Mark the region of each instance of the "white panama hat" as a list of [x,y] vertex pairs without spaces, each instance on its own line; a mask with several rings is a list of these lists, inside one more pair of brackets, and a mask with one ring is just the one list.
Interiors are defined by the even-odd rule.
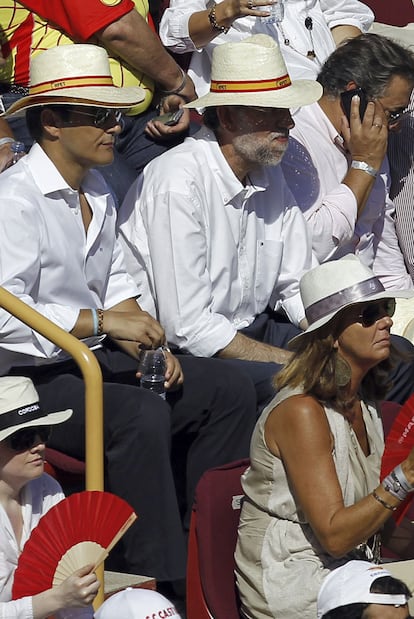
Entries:
[[63,422],[70,418],[73,411],[70,409],[63,411],[48,413],[43,412],[40,406],[38,394],[30,378],[18,376],[6,376],[0,378],[0,442],[22,428],[47,425],[55,425]]
[[300,281],[300,291],[309,327],[305,331],[289,341],[289,348],[294,350],[296,344],[307,334],[316,330],[326,324],[335,317],[337,313],[351,305],[388,298],[410,298],[414,296],[414,292],[410,290],[400,291],[386,290],[380,281],[368,267],[362,264],[357,256],[350,254],[340,259],[326,262],[310,270],[303,275]]
[[256,106],[276,108],[295,108],[313,103],[322,96],[322,86],[314,80],[296,80],[292,82],[289,76],[286,65],[277,42],[270,36],[263,34],[257,34],[238,42],[231,42],[216,46],[212,56],[211,84],[209,93],[183,106],[190,108],[199,108],[228,105],[239,106]]
[[180,615],[173,604],[166,598],[158,592],[144,589],[134,588],[128,588],[113,595],[107,599],[94,615],[95,619],[118,619],[119,617],[123,619],[137,619],[162,618],[181,619]]
[[47,104],[84,105],[100,107],[128,108],[144,100],[144,90],[139,87],[115,87],[111,74],[107,52],[102,48],[96,45],[80,44],[68,44],[51,48],[33,57],[30,63],[30,75],[29,94],[12,104],[5,112],[4,116],[20,115],[28,108]]
[[317,617],[320,619],[331,610],[356,603],[368,604],[393,605],[403,606],[408,603],[408,597],[402,594],[371,593],[370,589],[373,582],[379,578],[392,575],[384,566],[358,560],[353,560],[329,573],[321,585],[317,601]]

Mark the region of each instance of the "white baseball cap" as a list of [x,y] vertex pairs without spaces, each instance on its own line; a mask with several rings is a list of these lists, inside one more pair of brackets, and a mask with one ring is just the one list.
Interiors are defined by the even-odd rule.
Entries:
[[373,582],[379,578],[393,575],[383,566],[364,561],[353,560],[334,570],[329,574],[323,582],[318,595],[317,604],[317,617],[320,619],[330,611],[346,605],[360,603],[390,605],[403,606],[408,603],[408,596],[401,594],[371,593],[370,589]]
[[95,619],[135,619],[158,619],[166,617],[174,619],[181,619],[180,615],[173,604],[166,598],[158,592],[150,590],[135,588],[128,588],[113,595],[106,600],[94,615]]

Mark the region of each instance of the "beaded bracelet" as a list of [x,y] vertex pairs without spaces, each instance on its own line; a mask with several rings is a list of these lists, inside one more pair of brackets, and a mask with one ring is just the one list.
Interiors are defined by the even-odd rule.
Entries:
[[397,507],[398,506],[393,506],[388,503],[379,496],[374,490],[372,493],[373,498],[377,500],[382,506],[391,511],[396,511]]
[[104,317],[104,313],[103,309],[99,309],[97,310],[98,322],[98,326],[97,335],[99,336],[104,334],[103,321]]
[[217,21],[216,14],[216,3],[214,3],[212,8],[211,9],[208,14],[208,18],[213,29],[225,34],[227,34],[230,29],[230,27],[220,26]]

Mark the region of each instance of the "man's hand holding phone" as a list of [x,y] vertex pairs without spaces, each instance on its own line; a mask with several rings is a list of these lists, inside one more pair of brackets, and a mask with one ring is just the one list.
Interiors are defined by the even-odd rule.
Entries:
[[388,137],[388,124],[384,111],[380,104],[373,101],[369,101],[363,89],[359,88],[347,91],[341,94],[341,104],[343,111],[341,131],[345,144],[353,159],[366,162],[374,169],[379,170],[386,152]]
[[190,115],[189,110],[182,107],[184,103],[183,98],[178,95],[169,95],[163,99],[160,111],[160,115],[155,117],[148,122],[145,130],[148,135],[157,140],[165,140],[177,136],[188,129],[190,121]]

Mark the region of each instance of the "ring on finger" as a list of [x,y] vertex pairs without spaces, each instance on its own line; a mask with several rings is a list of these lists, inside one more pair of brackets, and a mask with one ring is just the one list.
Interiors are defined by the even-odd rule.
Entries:
[[382,128],[382,124],[374,123],[373,122],[373,126],[377,127],[378,128]]

